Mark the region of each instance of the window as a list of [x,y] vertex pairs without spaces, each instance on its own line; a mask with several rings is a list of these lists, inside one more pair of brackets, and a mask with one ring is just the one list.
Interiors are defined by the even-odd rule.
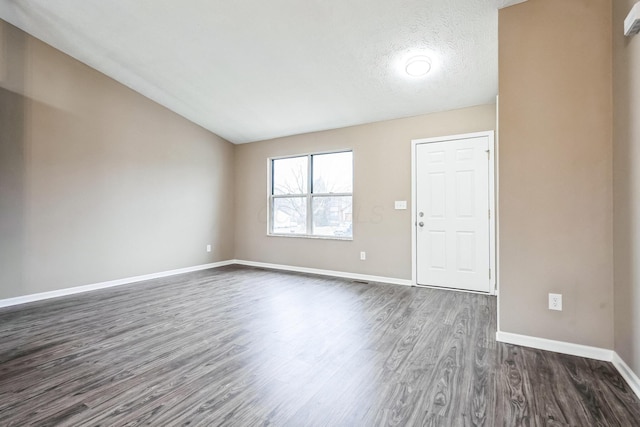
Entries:
[[314,154],[270,160],[270,210],[269,233],[276,235],[310,236],[352,239],[352,217],[353,155],[352,150],[332,153]]

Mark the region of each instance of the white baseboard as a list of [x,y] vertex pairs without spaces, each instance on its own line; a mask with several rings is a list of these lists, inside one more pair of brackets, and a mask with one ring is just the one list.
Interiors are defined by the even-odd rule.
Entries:
[[616,352],[614,352],[612,362],[618,371],[636,395],[640,399],[640,379]]
[[409,286],[413,285],[411,279],[402,279],[377,276],[353,273],[304,267],[300,267],[251,261],[241,260],[236,259],[232,261],[235,264],[262,268],[287,271],[305,273],[351,279],[372,282],[377,282]]
[[[366,281],[412,286],[411,280],[319,269],[233,259],[229,260],[177,269],[75,287],[5,299],[0,300],[0,308],[97,290],[159,278],[235,264],[270,269],[322,275]],[[505,332],[496,331],[496,340],[501,342],[594,359],[611,362],[628,384],[634,393],[640,398],[640,379],[616,352],[601,348]]]
[[611,350],[595,347],[565,342],[530,336],[498,331],[496,334],[496,340],[500,342],[528,347],[555,352],[604,361],[612,362],[614,352]]
[[162,272],[143,275],[120,279],[85,285],[46,292],[4,299],[0,300],[0,308],[53,298],[81,293],[128,284],[185,273],[219,267],[229,265],[235,263],[231,260],[212,263],[177,269]]
[[367,281],[379,282],[411,286],[411,280],[399,279],[343,272],[265,263],[240,260],[228,260],[161,272],[102,282],[40,293],[27,295],[0,300],[0,308],[18,305],[43,300],[76,294],[128,284],[185,273],[230,265],[234,264],[289,271],[331,276]]
[[496,340],[500,342],[539,349],[604,361],[611,362],[635,394],[640,398],[640,379],[615,351],[606,349],[541,338],[517,334],[498,331],[496,334]]

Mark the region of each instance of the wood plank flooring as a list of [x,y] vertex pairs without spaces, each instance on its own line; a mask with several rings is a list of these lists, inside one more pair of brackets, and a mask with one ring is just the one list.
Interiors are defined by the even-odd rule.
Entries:
[[340,279],[230,266],[0,310],[0,426],[175,426],[518,426],[640,426],[640,403],[610,363],[495,343],[495,297],[382,284],[352,282]]

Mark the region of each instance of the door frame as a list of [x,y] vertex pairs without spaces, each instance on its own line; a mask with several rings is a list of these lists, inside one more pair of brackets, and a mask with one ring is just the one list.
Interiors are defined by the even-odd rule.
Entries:
[[[417,158],[416,154],[417,146],[421,144],[450,141],[473,138],[484,137],[488,137],[489,155],[489,204],[490,208],[489,231],[489,255],[491,275],[490,280],[490,295],[497,295],[496,228],[496,219],[497,215],[495,177],[495,131],[485,131],[480,132],[436,137],[416,139],[411,141],[411,218],[412,234],[412,286],[431,287],[417,284],[417,220],[416,211],[417,201],[416,186]],[[461,289],[439,288],[437,289],[446,289],[450,290],[486,294],[485,292],[470,291]]]

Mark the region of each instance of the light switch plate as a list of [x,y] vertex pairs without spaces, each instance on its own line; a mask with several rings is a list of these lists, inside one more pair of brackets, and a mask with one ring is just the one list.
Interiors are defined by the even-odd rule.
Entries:
[[398,210],[406,210],[407,208],[407,201],[395,201],[395,209]]

